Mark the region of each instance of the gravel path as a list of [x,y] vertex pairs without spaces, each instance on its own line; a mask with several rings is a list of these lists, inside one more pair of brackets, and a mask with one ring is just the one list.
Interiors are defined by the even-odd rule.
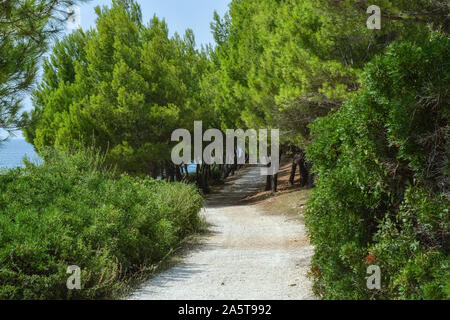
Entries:
[[237,202],[247,195],[256,192],[264,183],[264,177],[260,176],[259,168],[253,167],[242,170],[238,179],[226,185],[208,198],[204,213],[211,226],[211,234],[203,238],[200,243],[187,253],[179,264],[169,270],[159,274],[144,285],[129,298],[135,300],[258,300],[275,299],[279,300],[302,299],[314,299],[311,289],[311,282],[305,277],[314,248],[308,244],[304,226],[297,220],[280,215],[272,215],[262,212],[256,205],[241,205]]

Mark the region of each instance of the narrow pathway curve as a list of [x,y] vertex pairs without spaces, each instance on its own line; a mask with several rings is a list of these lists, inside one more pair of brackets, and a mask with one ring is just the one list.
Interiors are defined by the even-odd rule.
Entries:
[[151,279],[129,298],[131,299],[144,300],[216,300],[220,299],[229,300],[243,299],[247,300],[268,299],[286,300],[293,299],[314,299],[311,289],[311,283],[306,276],[313,249],[308,243],[304,226],[297,220],[293,220],[281,215],[271,215],[261,211],[256,205],[241,205],[238,201],[247,195],[257,192],[264,183],[264,177],[260,177],[260,168],[253,167],[242,170],[238,179],[228,183],[208,198],[204,213],[211,226],[211,234],[204,237],[200,243],[187,253],[179,264]]

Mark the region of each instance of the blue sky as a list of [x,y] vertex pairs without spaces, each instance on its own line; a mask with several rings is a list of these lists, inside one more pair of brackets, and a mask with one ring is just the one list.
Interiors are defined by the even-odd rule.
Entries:
[[[152,18],[154,14],[161,18],[165,18],[171,33],[177,32],[182,35],[188,27],[193,30],[196,37],[197,45],[212,43],[214,42],[210,29],[210,25],[215,9],[222,17],[228,9],[229,0],[138,0],[142,10],[144,23],[146,23]],[[97,5],[110,5],[111,0],[92,0],[81,6],[81,28],[86,29],[91,27],[95,27],[95,21],[96,17],[94,9]]]
[[[216,11],[222,16],[227,12],[229,4],[232,0],[136,0],[141,6],[143,16],[143,20],[145,24],[156,14],[159,18],[165,18],[169,28],[171,36],[176,32],[183,36],[186,29],[191,28],[194,32],[197,46],[205,45],[211,43],[215,43],[210,30],[210,23],[212,22],[214,11]],[[96,15],[94,9],[97,6],[109,5],[113,2],[110,0],[92,0],[80,6],[81,24],[81,28],[85,30],[95,27]],[[32,106],[28,96],[24,101],[24,111],[30,110]],[[18,133],[17,138],[23,138],[22,134]],[[68,29],[67,33],[71,32]]]

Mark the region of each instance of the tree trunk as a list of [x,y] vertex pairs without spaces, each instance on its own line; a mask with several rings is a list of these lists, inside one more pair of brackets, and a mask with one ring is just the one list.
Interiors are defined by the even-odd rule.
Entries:
[[182,171],[182,167],[181,166],[177,166],[175,167],[176,181],[177,181],[181,182],[183,179]]
[[278,180],[278,173],[276,173],[276,174],[272,176],[271,181],[271,189],[273,193],[276,193],[277,192]]
[[304,161],[301,161],[300,164],[300,170],[301,178],[300,185],[301,187],[305,187],[308,183],[309,179],[309,170],[308,170]]
[[296,171],[297,169],[297,164],[294,159],[292,163],[290,178],[289,179],[290,185],[294,185]]
[[272,176],[268,175],[266,177],[266,184],[265,191],[270,191],[272,187]]
[[185,176],[186,180],[188,178],[189,174],[188,169],[188,165],[186,164],[184,164]]
[[201,186],[205,193],[206,193],[209,191],[208,180],[208,165],[204,164],[202,165],[201,174]]

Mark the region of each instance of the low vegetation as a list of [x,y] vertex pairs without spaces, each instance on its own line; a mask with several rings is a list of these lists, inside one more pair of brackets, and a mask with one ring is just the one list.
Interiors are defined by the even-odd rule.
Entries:
[[[126,175],[116,176],[113,170],[104,169],[102,157],[80,153],[67,156],[61,153],[48,150],[42,153],[46,164],[39,166],[27,162],[24,169],[10,170],[0,176],[0,265],[0,299],[86,299],[115,297],[123,293],[127,286],[127,280],[137,272],[158,262],[170,252],[182,239],[198,230],[203,225],[198,213],[203,204],[203,199],[194,186],[177,183],[168,183],[151,179],[134,178]],[[81,269],[82,290],[67,290],[66,283],[69,276],[66,272],[69,265],[78,265]]]

